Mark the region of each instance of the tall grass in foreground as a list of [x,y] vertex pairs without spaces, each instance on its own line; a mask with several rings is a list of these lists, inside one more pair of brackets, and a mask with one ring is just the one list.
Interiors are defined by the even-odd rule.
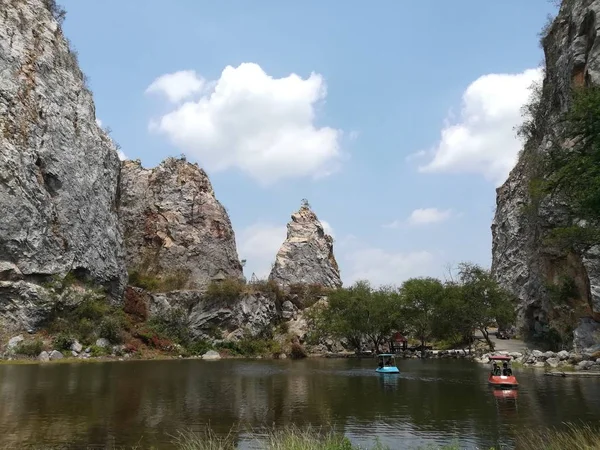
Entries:
[[589,425],[577,425],[569,423],[564,430],[551,429],[531,431],[518,435],[516,441],[516,450],[600,450],[600,429]]

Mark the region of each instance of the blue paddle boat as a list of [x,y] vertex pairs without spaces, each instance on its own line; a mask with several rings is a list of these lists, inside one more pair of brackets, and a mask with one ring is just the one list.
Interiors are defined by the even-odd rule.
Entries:
[[378,360],[378,366],[376,372],[384,374],[396,374],[400,372],[395,363],[395,358],[393,354],[377,354]]

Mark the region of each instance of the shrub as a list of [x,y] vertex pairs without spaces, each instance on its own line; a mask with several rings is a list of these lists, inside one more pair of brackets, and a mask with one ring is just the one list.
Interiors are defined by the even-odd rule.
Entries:
[[290,355],[292,359],[302,359],[307,357],[307,353],[303,346],[299,343],[297,342],[293,342],[295,343],[292,343]]
[[159,316],[153,316],[147,323],[149,329],[158,335],[184,346],[187,346],[191,340],[191,336],[189,330],[189,324],[185,311],[179,308],[172,308],[163,315]]
[[118,343],[122,342],[122,333],[124,325],[122,319],[118,317],[114,316],[108,316],[101,321],[99,328],[99,335],[101,338],[105,338],[112,343]]
[[247,293],[254,294],[261,294],[266,296],[273,300],[280,305],[285,301],[285,295],[284,293],[276,282],[272,280],[259,280],[247,286]]
[[72,344],[75,340],[70,334],[64,333],[60,333],[53,337],[53,345],[55,349],[60,350],[69,350]]
[[125,291],[124,299],[124,303],[123,310],[128,314],[141,321],[147,320],[148,314],[147,305],[145,300],[144,295],[129,287]]
[[197,340],[199,341],[192,342],[187,348],[188,352],[193,355],[201,355],[205,354],[208,350],[213,350],[213,345],[209,342],[205,340]]
[[208,299],[225,303],[229,305],[233,303],[241,297],[245,290],[245,284],[241,279],[231,278],[220,281],[212,281],[208,286],[205,294]]
[[179,290],[185,288],[189,280],[190,276],[188,272],[182,271],[176,271],[168,275],[160,276],[135,270],[129,271],[129,285],[142,288],[150,292],[167,292],[175,290]]
[[110,349],[106,347],[101,347],[96,345],[92,345],[90,348],[90,355],[94,357],[105,356],[110,354]]
[[23,342],[17,346],[16,351],[17,354],[34,357],[39,355],[43,350],[43,342],[37,338],[36,340],[27,342]]

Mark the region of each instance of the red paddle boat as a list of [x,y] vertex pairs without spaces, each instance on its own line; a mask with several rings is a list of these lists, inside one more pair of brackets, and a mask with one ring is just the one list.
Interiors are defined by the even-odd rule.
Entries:
[[494,355],[489,357],[489,358],[492,363],[492,368],[488,380],[489,384],[495,387],[504,388],[515,388],[519,385],[516,378],[512,373],[510,365],[512,359],[510,356],[500,355]]

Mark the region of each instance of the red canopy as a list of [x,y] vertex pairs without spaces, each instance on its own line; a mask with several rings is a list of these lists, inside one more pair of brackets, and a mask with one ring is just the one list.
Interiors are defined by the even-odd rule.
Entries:
[[510,361],[512,358],[510,356],[502,355],[492,355],[494,356],[489,356],[489,359],[492,360],[497,360]]
[[395,332],[393,336],[393,340],[396,342],[404,342],[408,340],[399,332]]

